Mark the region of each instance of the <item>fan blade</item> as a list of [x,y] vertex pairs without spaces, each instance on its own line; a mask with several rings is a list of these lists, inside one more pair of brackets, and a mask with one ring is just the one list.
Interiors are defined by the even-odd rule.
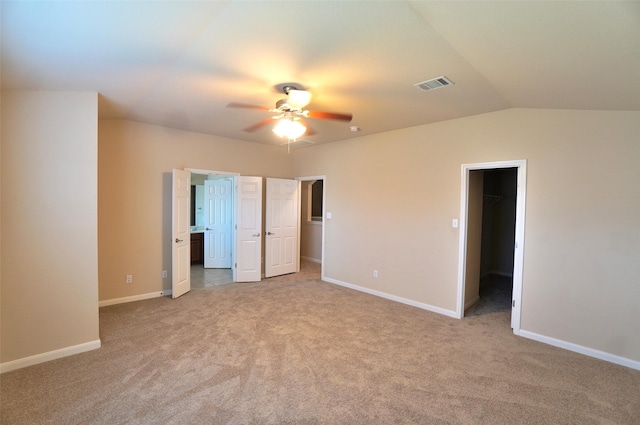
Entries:
[[244,129],[244,131],[249,132],[254,132],[267,125],[271,123],[275,118],[271,117]]
[[352,120],[352,115],[350,114],[334,113],[330,112],[312,111],[305,111],[307,112],[306,116],[309,118],[320,119],[326,119],[339,120],[349,122]]
[[234,108],[240,108],[253,109],[269,111],[270,109],[271,108],[254,105],[233,102],[228,104],[227,103],[227,107]]

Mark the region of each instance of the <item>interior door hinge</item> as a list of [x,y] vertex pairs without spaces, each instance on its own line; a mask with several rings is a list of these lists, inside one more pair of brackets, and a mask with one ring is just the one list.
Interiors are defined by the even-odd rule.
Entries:
[[237,261],[234,265],[234,268],[237,268]]
[[512,307],[515,307],[516,303],[516,301],[514,300],[512,300]]

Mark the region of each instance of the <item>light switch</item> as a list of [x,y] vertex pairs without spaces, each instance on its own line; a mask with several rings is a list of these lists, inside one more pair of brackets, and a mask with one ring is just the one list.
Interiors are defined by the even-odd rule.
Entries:
[[332,213],[331,212],[327,212],[326,214],[326,218],[329,219],[333,218],[332,217]]
[[458,219],[452,219],[452,227],[454,228],[458,228]]

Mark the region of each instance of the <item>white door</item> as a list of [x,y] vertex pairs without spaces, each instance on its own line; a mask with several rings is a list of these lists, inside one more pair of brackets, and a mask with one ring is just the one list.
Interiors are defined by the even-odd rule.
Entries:
[[236,244],[235,266],[233,270],[234,282],[252,282],[261,280],[261,256],[262,234],[262,177],[254,177],[238,176],[237,180],[236,213]]
[[172,175],[172,239],[171,243],[172,247],[172,298],[176,298],[190,291],[190,212],[190,208],[191,172],[174,169]]
[[222,180],[204,180],[204,189],[204,265],[205,268],[231,268],[231,237],[232,209],[231,200],[232,182],[229,178]]
[[265,262],[265,277],[277,276],[298,271],[299,247],[299,221],[300,217],[299,206],[300,182],[296,180],[267,178],[266,203]]

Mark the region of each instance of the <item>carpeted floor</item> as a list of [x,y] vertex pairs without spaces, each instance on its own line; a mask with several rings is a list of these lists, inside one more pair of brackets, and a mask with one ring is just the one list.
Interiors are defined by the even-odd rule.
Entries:
[[640,372],[512,335],[507,310],[457,320],[319,281],[316,270],[256,282],[198,288],[176,300],[160,298],[100,308],[101,349],[0,375],[1,424],[581,424],[640,424]]

